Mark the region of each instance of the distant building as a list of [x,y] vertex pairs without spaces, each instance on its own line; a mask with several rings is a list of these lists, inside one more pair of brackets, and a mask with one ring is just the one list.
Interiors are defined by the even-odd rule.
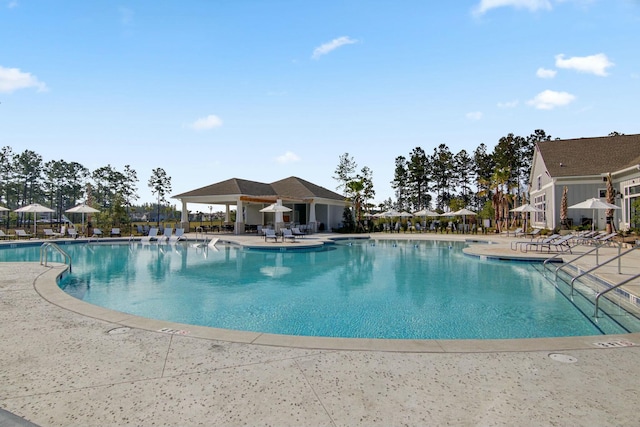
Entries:
[[329,231],[341,224],[344,207],[348,204],[343,196],[325,188],[296,177],[290,177],[269,184],[253,181],[234,178],[173,196],[182,202],[182,226],[188,229],[189,220],[187,207],[187,203],[199,203],[207,205],[226,205],[226,211],[225,222],[230,224],[230,207],[235,205],[237,214],[233,227],[235,234],[244,233],[245,229],[257,226],[272,225],[278,226],[280,217],[271,213],[261,213],[261,209],[271,204],[277,203],[290,208],[290,212],[282,213],[281,222],[287,224],[304,225],[312,231],[316,231],[323,228]]
[[[560,226],[560,210],[563,187],[568,186],[568,206],[574,205],[591,198],[599,198],[606,202],[606,176],[611,173],[614,187],[616,191],[615,204],[621,208],[614,211],[614,225],[618,228],[621,224],[630,224],[635,213],[632,206],[633,202],[640,197],[640,134],[546,141],[540,142],[535,147],[531,171],[529,192],[530,204],[544,211],[532,215],[532,226],[539,228],[554,228]],[[606,224],[605,210],[595,211],[595,219],[593,210],[569,209],[567,214],[571,225],[590,224],[593,220],[597,228],[604,228]]]

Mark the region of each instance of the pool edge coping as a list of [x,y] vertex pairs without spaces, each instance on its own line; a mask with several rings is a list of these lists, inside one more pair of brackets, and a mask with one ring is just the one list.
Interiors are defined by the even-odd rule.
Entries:
[[94,305],[78,299],[66,293],[58,286],[57,279],[68,271],[68,266],[58,263],[50,263],[47,270],[33,281],[34,290],[46,301],[56,306],[74,313],[117,325],[113,327],[128,327],[163,334],[175,334],[194,338],[247,344],[320,350],[401,352],[406,353],[473,353],[584,350],[603,350],[597,343],[608,342],[629,342],[636,346],[640,345],[640,332],[625,334],[545,338],[468,340],[384,339],[316,337],[272,334],[199,326],[148,318],[121,312]]

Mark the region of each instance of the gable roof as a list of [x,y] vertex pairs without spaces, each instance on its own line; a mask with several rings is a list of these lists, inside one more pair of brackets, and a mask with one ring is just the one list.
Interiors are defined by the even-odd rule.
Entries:
[[537,144],[538,149],[549,174],[553,177],[561,177],[599,175],[609,172],[616,172],[640,164],[640,134],[587,138],[544,141]]
[[269,196],[275,196],[277,195],[269,184],[235,178],[233,178],[216,183],[190,191],[173,196],[173,198],[211,196],[236,195]]
[[289,197],[302,199],[317,198],[331,199],[344,201],[345,197],[325,188],[296,177],[290,177],[282,180],[271,183],[271,187],[273,188],[276,194]]
[[344,196],[322,187],[297,177],[292,176],[272,183],[270,184],[235,178],[216,183],[190,191],[173,196],[171,198],[184,198],[210,196],[239,196],[241,195],[263,197],[267,196],[300,199],[321,198],[335,200],[344,201]]

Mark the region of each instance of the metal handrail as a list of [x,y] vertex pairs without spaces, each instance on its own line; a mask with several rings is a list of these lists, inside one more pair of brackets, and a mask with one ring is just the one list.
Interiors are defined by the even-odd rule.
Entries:
[[48,253],[47,249],[52,248],[61,254],[65,260],[65,265],[68,259],[69,272],[71,272],[72,264],[72,260],[69,254],[63,250],[56,244],[52,242],[46,242],[41,245],[40,250],[40,264],[43,265],[43,258],[44,260],[44,266],[48,266]]
[[[575,258],[572,260],[566,263],[564,263],[557,267],[555,271],[555,280],[557,280],[559,270],[563,268],[564,267],[571,265],[572,263],[585,256],[592,253],[592,252],[596,251],[596,265],[599,265],[598,256],[598,249],[603,245],[601,244]],[[554,257],[548,259],[544,261],[543,266],[550,260],[556,257],[554,256]],[[562,255],[564,253],[558,253],[556,256],[558,255]]]
[[195,230],[195,239],[197,243],[199,240],[199,235],[203,236],[202,237],[203,242],[206,242],[206,238],[207,236],[206,232],[202,226],[198,226]]
[[580,274],[572,278],[571,283],[571,295],[573,295],[574,287],[574,282],[579,278],[594,271],[603,266],[626,255],[627,254],[637,249],[637,247],[632,247],[632,248],[608,260],[603,263],[583,272]]
[[605,294],[635,279],[640,278],[640,273],[639,273],[635,275],[603,291],[602,291],[596,295],[595,302],[595,308],[594,317],[598,318],[599,301],[600,297]]

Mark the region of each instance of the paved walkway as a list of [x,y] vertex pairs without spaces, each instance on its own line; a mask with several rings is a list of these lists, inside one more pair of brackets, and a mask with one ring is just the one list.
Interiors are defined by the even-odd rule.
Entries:
[[[457,425],[638,425],[637,404],[640,399],[637,379],[640,374],[640,334],[543,340],[381,342],[363,339],[358,351],[341,339],[333,342],[305,340],[300,346],[293,340],[270,341],[269,337],[190,327],[190,335],[178,334],[185,326],[141,319],[95,307],[90,313],[82,301],[73,301],[56,287],[55,278],[63,268],[59,265],[44,267],[36,263],[0,263],[0,407],[41,426],[170,425],[326,425],[330,426]],[[414,235],[390,235],[394,238],[434,238]],[[596,343],[618,344],[618,348],[599,348]]]

